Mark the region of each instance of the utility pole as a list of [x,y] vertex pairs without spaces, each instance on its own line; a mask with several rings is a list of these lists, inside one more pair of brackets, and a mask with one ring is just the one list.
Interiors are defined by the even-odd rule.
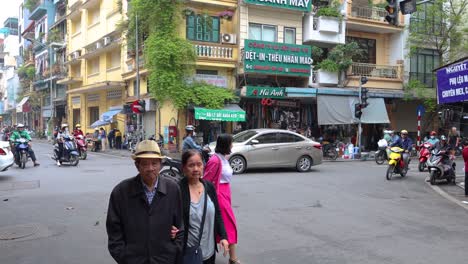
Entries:
[[[364,76],[360,76],[359,81],[359,108],[361,111],[368,106],[368,101],[367,103],[368,96],[367,94],[368,90],[367,88],[363,88],[362,86],[367,83],[368,79]],[[360,157],[361,157],[362,147],[362,127],[361,116],[359,116],[358,121],[358,152]]]
[[[139,102],[140,98],[140,71],[139,67],[140,62],[139,57],[139,42],[138,21],[138,16],[136,13],[135,18],[135,35],[136,41],[135,39],[136,49],[135,47],[136,55],[135,61],[136,63],[136,87],[137,99]],[[139,137],[144,141],[143,124],[142,120],[139,119],[142,118],[142,113],[138,113],[140,114],[137,114],[137,129]]]

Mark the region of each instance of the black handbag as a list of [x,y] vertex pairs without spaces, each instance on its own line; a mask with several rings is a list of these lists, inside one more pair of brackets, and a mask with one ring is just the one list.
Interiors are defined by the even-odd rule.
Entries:
[[204,206],[201,224],[197,246],[187,247],[186,248],[183,258],[183,264],[203,264],[203,257],[202,250],[200,246],[201,240],[202,238],[205,219],[207,207],[207,201],[208,199],[206,187],[204,186],[205,191],[205,195]]

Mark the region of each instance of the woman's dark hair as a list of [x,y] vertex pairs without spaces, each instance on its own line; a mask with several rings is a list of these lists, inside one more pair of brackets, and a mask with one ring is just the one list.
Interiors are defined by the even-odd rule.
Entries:
[[216,145],[215,152],[223,155],[227,155],[231,154],[231,147],[233,139],[231,134],[222,134],[218,136]]
[[186,164],[187,165],[189,159],[194,156],[197,155],[199,155],[201,159],[202,157],[201,152],[197,150],[192,149],[185,151],[184,151],[181,158],[182,160],[182,165],[184,168]]

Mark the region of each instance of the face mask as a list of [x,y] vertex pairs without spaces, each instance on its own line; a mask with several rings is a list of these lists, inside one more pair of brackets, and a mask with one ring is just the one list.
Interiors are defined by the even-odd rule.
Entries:
[[193,132],[193,136],[195,137],[196,136],[196,132]]
[[433,139],[436,137],[434,136],[429,137],[432,139]]
[[65,128],[65,131],[68,131],[68,128]]

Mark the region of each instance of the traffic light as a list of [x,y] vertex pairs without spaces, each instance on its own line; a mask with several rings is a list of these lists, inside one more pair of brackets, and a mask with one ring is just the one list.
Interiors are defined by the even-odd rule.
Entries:
[[385,19],[389,24],[394,25],[398,25],[398,13],[399,15],[398,6],[398,1],[396,0],[387,0],[388,5],[385,8],[388,13],[388,14],[385,18]]
[[358,119],[360,119],[362,115],[362,105],[358,103],[356,103],[355,106],[355,111],[354,116]]
[[369,105],[367,101],[368,97],[368,91],[369,91],[368,89],[363,87],[362,89],[361,87],[361,100],[362,108],[364,108],[368,106]]
[[400,1],[400,8],[402,15],[411,14],[417,11],[417,7],[416,0],[402,0],[404,1]]

